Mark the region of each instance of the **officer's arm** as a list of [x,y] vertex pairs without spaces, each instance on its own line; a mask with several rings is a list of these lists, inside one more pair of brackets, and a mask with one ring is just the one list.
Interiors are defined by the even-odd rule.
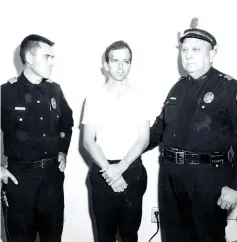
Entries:
[[232,127],[232,147],[234,152],[234,156],[232,160],[233,164],[233,171],[232,180],[230,186],[232,189],[237,190],[237,82],[236,80],[232,80],[233,82],[233,84],[231,88],[231,107],[230,105],[231,111],[230,116]]
[[66,154],[68,153],[68,151],[71,139],[72,132],[72,128],[74,124],[73,120],[72,111],[67,102],[59,85],[58,90],[59,94],[60,110],[59,128],[60,127],[59,133],[59,152]]
[[145,150],[144,152],[148,151],[154,148],[159,145],[162,140],[162,135],[164,128],[164,107],[160,115],[156,117],[156,119],[154,123],[150,129],[150,137],[149,144]]

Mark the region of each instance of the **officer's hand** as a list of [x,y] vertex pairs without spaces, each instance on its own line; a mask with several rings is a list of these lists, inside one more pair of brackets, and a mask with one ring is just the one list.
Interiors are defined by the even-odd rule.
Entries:
[[58,162],[60,162],[59,167],[60,171],[63,172],[65,171],[66,165],[66,154],[62,152],[59,152],[58,158]]
[[226,186],[222,188],[220,197],[219,198],[217,202],[218,205],[223,209],[229,210],[230,209],[234,209],[236,207],[237,203],[237,191],[230,188]]
[[1,166],[1,181],[3,181],[6,185],[8,182],[8,178],[10,178],[13,182],[13,183],[17,185],[18,183],[17,178],[16,180],[15,176],[12,176],[14,175],[7,170],[9,169],[4,168],[6,167]]
[[102,174],[102,176],[110,186],[119,179],[122,175],[123,171],[121,166],[119,162],[118,164],[111,164],[106,168],[105,168],[100,171]]
[[112,188],[114,192],[122,192],[126,189],[128,185],[122,176],[110,187]]

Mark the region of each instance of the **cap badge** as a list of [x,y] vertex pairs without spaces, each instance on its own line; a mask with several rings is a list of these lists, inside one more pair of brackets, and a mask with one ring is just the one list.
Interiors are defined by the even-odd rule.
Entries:
[[195,17],[191,20],[190,27],[191,28],[197,28],[198,23],[198,19],[199,18]]

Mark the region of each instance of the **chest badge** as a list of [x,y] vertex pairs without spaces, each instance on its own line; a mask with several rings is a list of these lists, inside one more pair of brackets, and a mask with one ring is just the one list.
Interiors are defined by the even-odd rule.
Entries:
[[203,101],[206,103],[211,103],[212,102],[214,98],[214,94],[211,92],[207,92],[204,96]]
[[57,108],[57,104],[55,98],[52,98],[51,101],[52,108],[55,109]]

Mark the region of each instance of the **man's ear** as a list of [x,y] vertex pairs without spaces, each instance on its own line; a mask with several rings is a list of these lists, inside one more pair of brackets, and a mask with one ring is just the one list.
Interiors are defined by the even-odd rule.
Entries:
[[215,57],[219,47],[220,46],[216,45],[213,47],[214,48],[210,50],[210,62],[213,63]]
[[104,63],[104,69],[108,72],[109,71],[109,67],[107,62],[105,60]]

